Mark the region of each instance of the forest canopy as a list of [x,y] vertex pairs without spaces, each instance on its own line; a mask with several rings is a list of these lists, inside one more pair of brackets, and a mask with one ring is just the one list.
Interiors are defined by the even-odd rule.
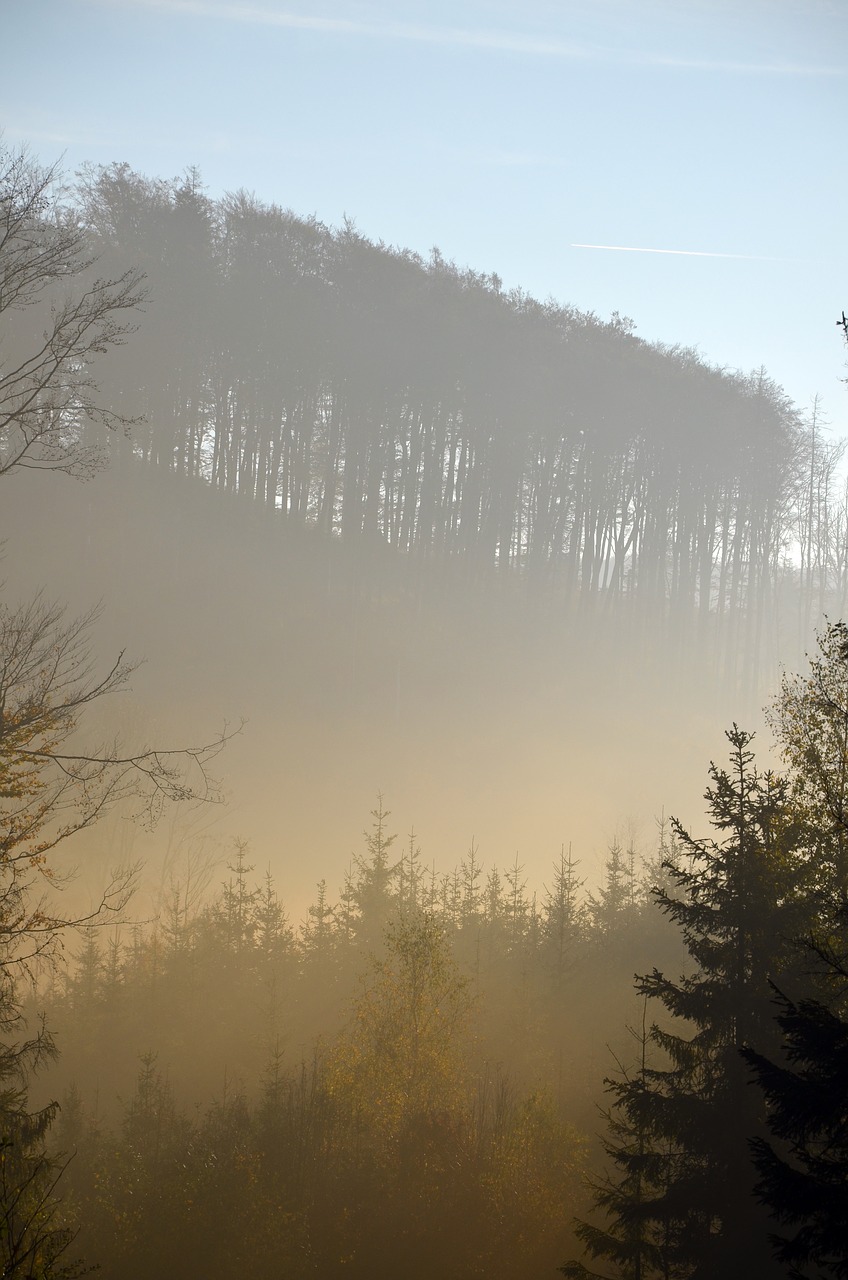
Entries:
[[[540,301],[488,274],[370,240],[349,220],[335,229],[240,191],[211,199],[195,169],[174,180],[150,178],[118,163],[86,167],[60,197],[44,183],[17,204],[17,239],[73,249],[88,330],[59,360],[71,377],[63,404],[33,406],[40,431],[49,420],[53,449],[63,432],[75,434],[78,457],[96,458],[110,427],[113,462],[131,460],[244,497],[295,526],[453,566],[467,581],[514,569],[549,588],[553,599],[574,616],[603,610],[626,618],[634,637],[660,631],[682,650],[697,643],[732,679],[772,665],[787,616],[803,647],[817,611],[843,608],[848,596],[848,506],[837,475],[843,446],[827,439],[820,405],[806,419],[764,370],[748,374],[712,366],[691,349],[647,343],[617,312],[607,321],[551,299]],[[59,305],[59,334],[67,314],[67,281],[60,272],[41,280],[39,306]],[[39,320],[26,305],[15,312],[16,326]]]
[[174,181],[145,178],[122,163],[85,170],[74,194],[78,213],[108,274],[142,268],[148,296],[132,345],[110,355],[102,376],[116,411],[143,422],[124,449],[154,465],[246,496],[296,523],[430,557],[460,557],[470,573],[517,567],[552,576],[563,599],[625,601],[637,616],[698,617],[701,630],[739,627],[741,613],[760,614],[772,605],[806,441],[797,409],[763,371],[748,376],[712,367],[691,350],[652,345],[636,337],[631,321],[615,316],[608,322],[551,300],[540,302],[518,290],[505,292],[498,277],[455,266],[434,250],[430,259],[369,240],[349,221],[336,231],[241,192],[211,200],[194,170]]

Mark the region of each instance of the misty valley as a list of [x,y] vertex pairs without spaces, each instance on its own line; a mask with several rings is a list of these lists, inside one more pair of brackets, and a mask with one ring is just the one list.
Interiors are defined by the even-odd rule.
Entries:
[[176,180],[145,176],[123,163],[85,167],[73,180],[0,139],[0,1041],[0,1265],[7,1280],[101,1275],[106,1280],[566,1276],[576,1280],[846,1280],[848,1269],[848,507],[844,441],[830,435],[820,400],[802,411],[763,369],[747,375],[714,366],[688,347],[650,343],[617,311],[610,319],[504,287],[500,277],[370,240],[349,219],[336,229],[242,191],[212,198],[195,169]]

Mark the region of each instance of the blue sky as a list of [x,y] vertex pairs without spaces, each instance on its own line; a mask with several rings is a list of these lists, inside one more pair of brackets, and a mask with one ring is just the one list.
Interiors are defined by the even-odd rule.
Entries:
[[[122,160],[151,175],[171,177],[196,164],[213,196],[238,187],[335,225],[348,213],[366,235],[426,252],[436,244],[445,255],[543,297],[551,296],[606,317],[614,310],[631,316],[643,337],[696,347],[712,362],[746,370],[762,365],[804,407],[817,391],[836,432],[848,434],[848,374],[834,321],[848,302],[846,119],[848,110],[848,7],[843,0],[521,0],[372,0],[228,0],[0,0],[0,30],[8,50],[0,92],[0,117],[9,143],[26,142],[44,162],[63,155],[66,168]],[[687,251],[672,254],[575,247],[596,245]]]

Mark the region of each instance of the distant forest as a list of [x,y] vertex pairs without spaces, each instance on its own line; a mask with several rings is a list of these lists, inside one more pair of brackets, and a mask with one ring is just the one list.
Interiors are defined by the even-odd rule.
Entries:
[[633,970],[663,956],[675,968],[684,961],[678,939],[659,920],[649,891],[676,844],[668,825],[661,828],[651,857],[644,860],[631,840],[611,842],[599,892],[586,895],[576,859],[563,848],[537,898],[517,858],[509,869],[485,868],[473,844],[458,868],[442,875],[426,864],[414,833],[400,846],[381,797],[341,888],[333,893],[323,879],[301,924],[290,920],[271,871],[257,877],[252,851],[238,841],[216,892],[202,842],[188,840],[167,884],[156,921],[130,928],[84,930],[71,968],[52,972],[39,998],[62,1053],[46,1084],[62,1100],[54,1140],[57,1150],[77,1152],[61,1183],[82,1230],[73,1248],[112,1277],[286,1275],[416,1276],[550,1276],[574,1243],[569,1214],[589,1204],[583,1184],[590,1144],[581,1133],[597,1129],[598,1078],[613,1060],[599,1045],[622,1042],[623,1023],[639,1010],[629,986]]
[[[180,828],[173,808],[224,799],[211,768],[235,735],[228,727],[180,746],[121,700],[118,733],[104,732],[99,707],[133,691],[136,661],[98,656],[99,609],[75,615],[45,595],[56,562],[63,595],[118,581],[132,597],[132,639],[158,613],[168,661],[157,704],[186,701],[198,673],[202,707],[257,685],[270,734],[252,764],[274,816],[263,846],[277,854],[297,810],[313,823],[287,861],[319,869],[315,794],[328,806],[375,736],[383,761],[413,742],[416,785],[443,807],[449,783],[469,792],[478,766],[494,808],[503,789],[529,832],[535,774],[601,813],[674,712],[673,750],[708,732],[679,702],[667,657],[689,637],[726,664],[751,673],[787,622],[801,633],[828,598],[845,607],[846,503],[836,492],[841,446],[825,442],[818,404],[805,422],[765,375],[748,380],[636,340],[630,328],[503,293],[498,281],[367,243],[348,225],[336,233],[238,195],[210,203],[196,180],[151,183],[120,166],[83,174],[74,211],[56,201],[57,172],[0,147],[0,473],[10,556],[28,597],[0,592],[0,1274],[6,1280],[74,1280],[96,1266],[114,1280],[328,1277],[519,1280],[558,1272],[572,1280],[848,1280],[848,624],[828,621],[802,674],[785,674],[766,712],[782,774],[757,764],[751,733],[732,723],[726,760],[707,769],[705,837],[661,817],[653,848],[613,837],[594,893],[565,845],[534,894],[521,852],[502,872],[472,845],[453,872],[424,862],[414,832],[399,846],[382,799],[336,893],[322,879],[299,924],[291,922],[271,868],[257,878],[248,844],[236,839],[221,882],[203,806]],[[174,816],[158,897],[143,921],[133,899],[141,869],[106,815],[154,826]],[[109,461],[103,434],[113,443],[110,499],[69,520],[45,471],[89,478]],[[422,565],[464,592],[453,619],[416,595]],[[96,876],[76,902],[67,895],[66,844]],[[663,682],[651,688],[633,651],[655,635]],[[535,667],[535,632],[554,635],[554,661]],[[97,825],[119,865],[97,868]],[[561,641],[572,630],[590,661],[572,662]],[[513,611],[491,582],[523,586]],[[636,686],[641,715],[628,720],[622,692]],[[415,697],[402,703],[401,640]],[[497,599],[497,627],[476,605]]]
[[63,1218],[82,1228],[72,1244],[116,1280],[174,1277],[310,1276],[523,1277],[563,1274],[573,1280],[843,1280],[846,1275],[846,973],[846,626],[831,625],[807,676],[785,678],[771,717],[788,768],[785,779],[756,767],[751,735],[733,726],[727,767],[710,766],[706,798],[712,835],[694,838],[678,823],[660,824],[653,857],[641,858],[632,840],[611,842],[599,891],[585,895],[575,859],[563,849],[540,896],[529,893],[522,865],[485,871],[474,845],[455,872],[439,875],[424,864],[414,835],[398,850],[381,800],[337,896],[322,882],[302,924],[292,927],[270,871],[257,882],[246,845],[238,843],[217,894],[205,892],[212,872],[199,847],[187,843],[153,922],[103,936],[86,928],[72,968],[50,970],[38,998],[63,1054],[47,1085],[65,1084],[52,1150],[76,1153],[63,1178]]
[[753,681],[760,662],[773,663],[780,628],[802,648],[828,600],[841,610],[848,596],[848,517],[837,470],[843,446],[825,439],[818,407],[805,419],[764,371],[747,376],[711,367],[692,350],[651,345],[635,336],[631,320],[598,317],[502,288],[499,277],[458,268],[434,250],[429,260],[364,238],[350,222],[337,231],[241,192],[210,200],[194,170],[178,181],[150,180],[117,163],[83,172],[73,198],[99,253],[99,275],[141,267],[147,293],[135,334],[106,360],[99,378],[110,404],[135,426],[122,451],[150,464],[244,496],[296,523],[438,561],[454,560],[470,578],[515,568],[543,584],[566,610],[592,616],[601,607],[628,621],[633,639],[661,631],[677,646],[702,642],[718,668]]

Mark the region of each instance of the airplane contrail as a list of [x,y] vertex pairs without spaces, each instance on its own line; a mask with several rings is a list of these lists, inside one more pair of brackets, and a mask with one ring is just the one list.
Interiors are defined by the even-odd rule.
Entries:
[[652,248],[576,243],[572,243],[570,247],[589,249],[639,253],[662,254],[680,256],[697,256],[702,257],[760,261],[781,261],[779,259],[754,255],[746,255],[729,253]]

